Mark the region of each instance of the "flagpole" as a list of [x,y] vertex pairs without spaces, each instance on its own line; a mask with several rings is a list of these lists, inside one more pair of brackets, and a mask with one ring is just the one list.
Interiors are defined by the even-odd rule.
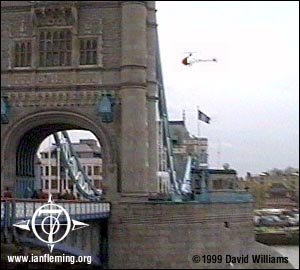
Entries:
[[197,133],[198,137],[199,139],[201,134],[200,131],[200,122],[201,122],[199,118],[199,106],[197,106],[197,131],[198,135]]

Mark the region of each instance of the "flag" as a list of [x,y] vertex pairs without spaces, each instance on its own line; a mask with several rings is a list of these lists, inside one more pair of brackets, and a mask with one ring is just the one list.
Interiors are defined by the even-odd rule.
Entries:
[[210,117],[209,117],[205,114],[199,110],[198,111],[198,120],[204,121],[205,122],[209,124],[210,120]]

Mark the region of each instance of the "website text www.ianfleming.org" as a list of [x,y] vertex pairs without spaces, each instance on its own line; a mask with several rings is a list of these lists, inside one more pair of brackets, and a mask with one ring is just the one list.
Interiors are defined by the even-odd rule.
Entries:
[[8,262],[11,263],[71,263],[69,264],[82,263],[91,264],[92,260],[92,256],[82,256],[64,255],[66,254],[60,255],[53,255],[49,254],[39,255],[35,255],[31,254],[33,255],[11,255],[7,256]]

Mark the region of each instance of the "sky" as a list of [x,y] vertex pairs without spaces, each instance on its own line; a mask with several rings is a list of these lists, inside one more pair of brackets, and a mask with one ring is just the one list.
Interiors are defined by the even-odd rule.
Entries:
[[[299,1],[283,2],[271,1],[266,2],[228,1],[187,1],[169,2],[157,1],[157,16],[160,50],[169,117],[170,120],[182,120],[182,110],[185,110],[187,127],[191,134],[208,137],[210,167],[219,167],[228,162],[231,168],[236,169],[240,176],[244,176],[248,171],[255,174],[275,168],[283,169],[289,166],[299,168],[299,5]],[[202,59],[217,58],[217,62],[196,63],[191,66],[185,66],[180,62],[189,52],[194,52],[195,57]],[[200,133],[198,130],[197,107],[211,118],[210,125],[200,121]]]
[[[182,120],[182,113],[185,109],[187,127],[191,135],[208,137],[209,164],[211,168],[218,168],[227,163],[238,172],[239,176],[245,176],[247,172],[255,174],[275,168],[283,169],[289,166],[299,168],[299,1],[293,1],[195,1],[182,1],[172,2],[156,1],[160,51],[169,118],[169,120]],[[216,58],[217,62],[208,62],[196,63],[191,66],[184,66],[180,61],[192,51],[195,58],[204,59]],[[210,124],[197,121],[197,107],[211,118]],[[89,133],[72,132],[73,139],[92,137]]]

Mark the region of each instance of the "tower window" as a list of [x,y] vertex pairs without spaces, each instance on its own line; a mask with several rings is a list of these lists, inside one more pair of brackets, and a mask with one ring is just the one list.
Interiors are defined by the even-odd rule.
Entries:
[[31,61],[32,53],[31,42],[29,41],[16,41],[15,44],[15,61],[14,66],[17,67],[27,67],[31,66]]
[[65,29],[61,30],[41,31],[39,37],[39,63],[40,67],[64,66],[71,66],[72,40],[72,35],[70,29]]
[[97,39],[81,39],[80,42],[80,65],[93,65],[97,64]]

